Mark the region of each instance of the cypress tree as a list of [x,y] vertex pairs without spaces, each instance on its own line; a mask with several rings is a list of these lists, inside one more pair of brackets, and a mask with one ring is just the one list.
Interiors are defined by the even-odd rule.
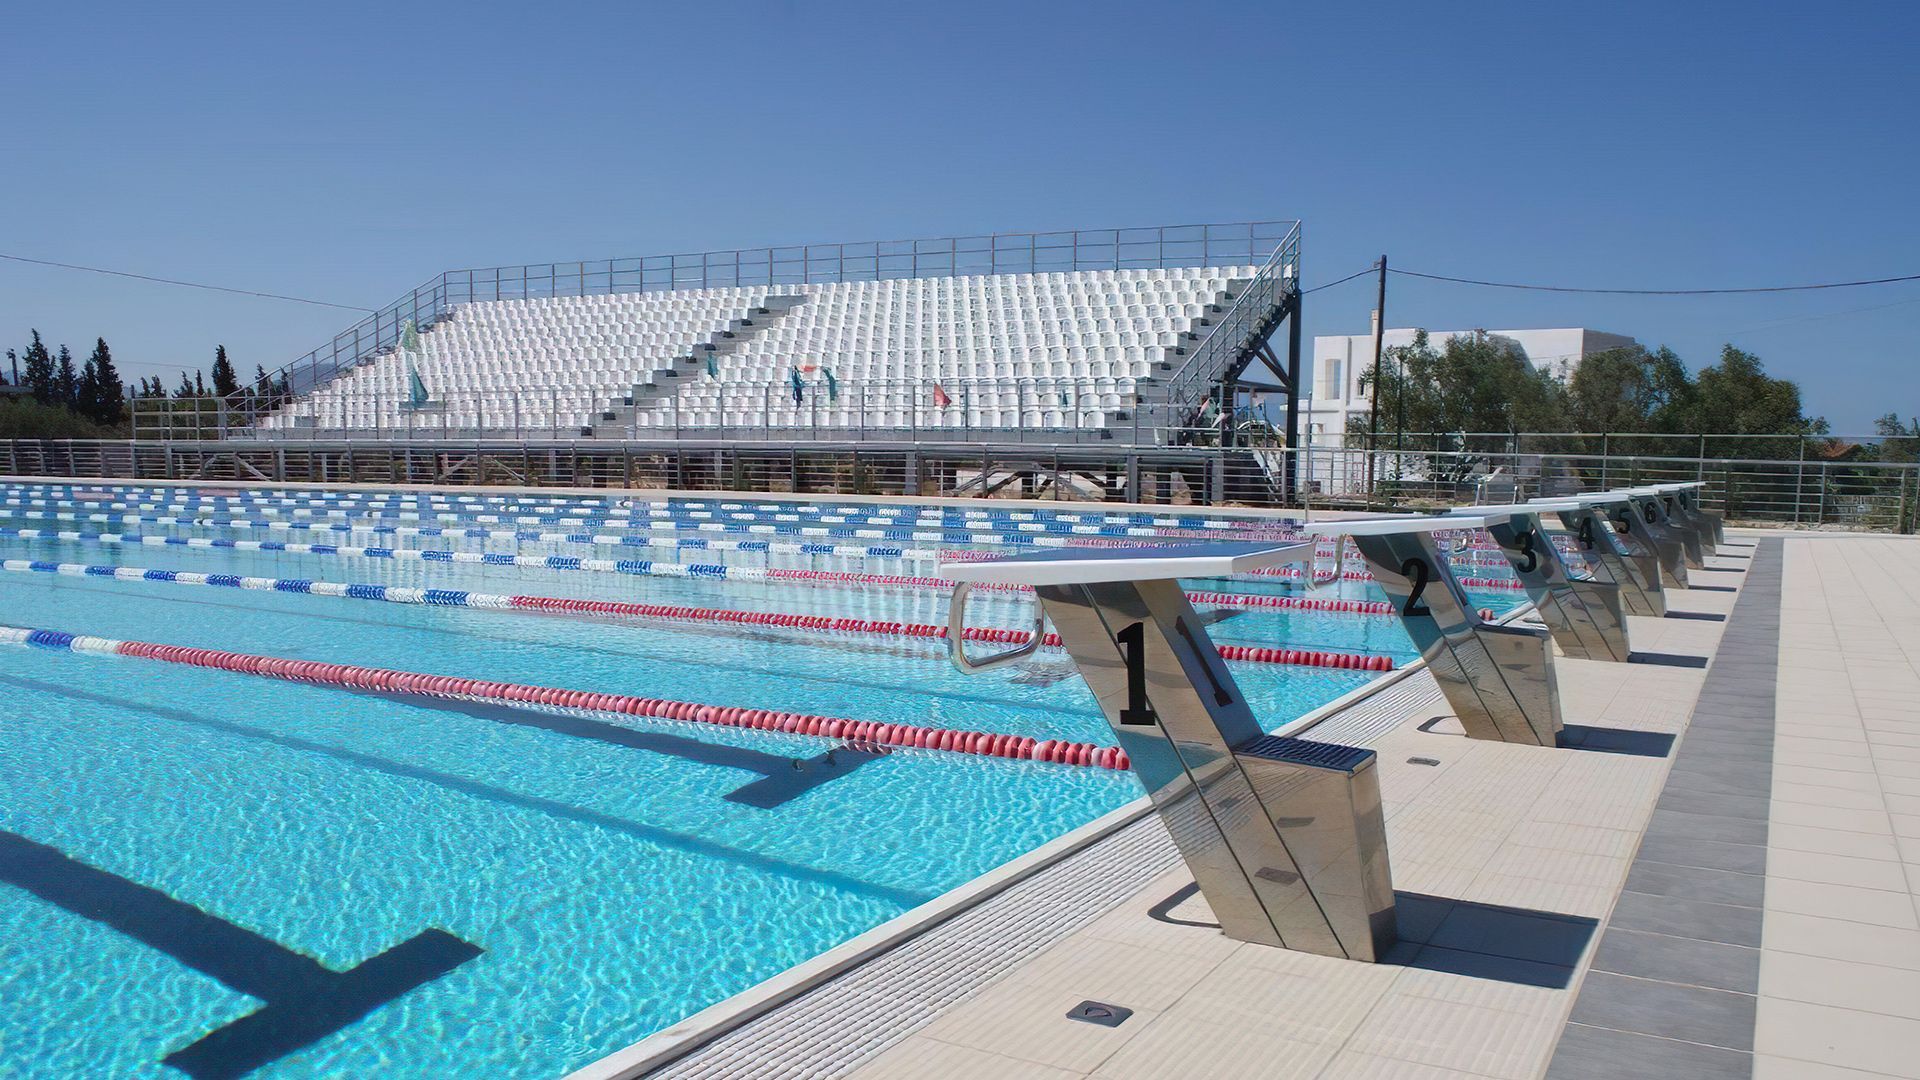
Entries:
[[181,384],[175,391],[174,396],[180,400],[195,397],[194,381],[183,371],[181,377]]
[[94,380],[89,404],[91,411],[89,415],[99,424],[113,426],[120,424],[124,418],[125,388],[112,359],[109,347],[103,338],[97,338],[96,348],[86,364]]
[[232,397],[239,389],[236,373],[227,355],[223,345],[218,345],[211,371],[211,380],[214,393],[224,399]]
[[194,396],[201,397],[207,397],[207,389],[202,372],[196,370],[194,374]]
[[90,420],[94,419],[98,401],[99,382],[97,374],[97,367],[91,355],[82,366],[76,385],[75,400],[70,407],[80,415]]
[[37,330],[33,330],[31,343],[25,352],[25,380],[23,384],[29,387],[36,400],[43,404],[52,404],[55,400],[55,385],[53,361]]
[[19,385],[20,381],[20,369],[17,355],[15,350],[9,349],[7,355],[12,374],[11,381],[11,385]]
[[79,379],[71,353],[67,346],[62,345],[58,355],[55,380],[55,386],[58,403],[75,410],[79,403]]

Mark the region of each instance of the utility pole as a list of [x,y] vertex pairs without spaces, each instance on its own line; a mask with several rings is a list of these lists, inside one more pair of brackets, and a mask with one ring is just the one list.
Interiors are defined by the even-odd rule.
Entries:
[[1370,393],[1370,406],[1367,474],[1368,478],[1367,491],[1368,503],[1372,502],[1375,496],[1379,421],[1379,389],[1382,370],[1383,340],[1385,325],[1387,258],[1383,253],[1378,262],[1377,302],[1374,317],[1373,360]]

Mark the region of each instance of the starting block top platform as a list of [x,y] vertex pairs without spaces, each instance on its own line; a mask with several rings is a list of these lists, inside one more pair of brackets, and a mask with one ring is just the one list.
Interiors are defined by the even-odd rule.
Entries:
[[1473,512],[1430,516],[1404,515],[1317,522],[1303,526],[1303,531],[1314,536],[1338,536],[1383,535],[1483,528],[1510,520],[1512,511],[1475,507]]
[[1243,541],[1205,543],[1177,546],[1094,549],[1072,548],[1058,549],[990,561],[940,563],[938,573],[959,582],[1040,585],[1062,585],[1225,576],[1294,562],[1310,562],[1315,548],[1311,542],[1276,543]]
[[1524,504],[1520,504],[1516,509],[1531,512],[1549,513],[1582,509],[1588,506],[1588,502],[1576,497],[1548,497],[1531,500]]

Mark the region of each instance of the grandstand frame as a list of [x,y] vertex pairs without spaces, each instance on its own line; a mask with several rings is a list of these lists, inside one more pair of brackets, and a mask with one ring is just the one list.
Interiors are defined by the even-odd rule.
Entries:
[[[1232,265],[1255,268],[1251,279],[1235,280],[1236,291],[1181,336],[1144,382],[1155,392],[1126,400],[1123,422],[1082,433],[1076,424],[1019,433],[1042,441],[1087,448],[1293,446],[1299,426],[1300,335],[1299,221],[1270,221],[985,234],[886,241],[813,244],[446,270],[268,377],[285,395],[247,387],[225,399],[137,400],[134,411],[135,438],[191,441],[378,437],[473,442],[608,435],[602,431],[521,430],[516,400],[511,431],[436,429],[419,416],[384,432],[290,431],[255,422],[353,369],[396,351],[409,325],[428,331],[464,305],[493,301],[642,294],[695,289],[754,288],[962,276],[1152,270]],[[676,418],[670,440],[708,437],[805,445],[854,441],[881,444],[1007,442],[1008,430],[905,426],[870,432],[797,426],[745,431],[682,431]],[[1278,392],[1286,398],[1285,424],[1243,424],[1259,394]],[[1271,342],[1282,322],[1288,323],[1284,358]],[[647,441],[655,432],[619,431],[624,441]],[[1291,475],[1275,478],[1277,488],[1292,490]],[[853,389],[870,393],[877,381]],[[1291,470],[1291,455],[1276,458]]]

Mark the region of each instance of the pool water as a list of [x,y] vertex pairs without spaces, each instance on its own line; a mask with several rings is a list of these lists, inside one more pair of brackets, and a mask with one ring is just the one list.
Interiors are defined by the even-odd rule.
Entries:
[[[906,750],[821,768],[822,738],[622,717],[580,728],[525,709],[512,716],[128,658],[0,647],[0,926],[0,1075],[555,1076],[586,1064],[849,939],[1137,797],[1140,788],[1125,772]],[[599,620],[36,573],[0,573],[0,623],[92,635],[655,697],[1112,744],[1111,732],[1063,654],[962,677],[937,644],[650,620]],[[936,590],[635,576],[549,569],[1,537],[0,558],[940,622],[947,598]],[[1214,609],[1211,631],[1220,642],[1411,656],[1394,618],[1311,611]],[[1375,677],[1370,673],[1236,662],[1231,670],[1264,723],[1275,728]],[[247,1017],[346,1000],[358,966],[399,971],[400,992],[374,994],[292,1034]],[[927,563],[703,550],[700,562],[928,574]],[[0,525],[245,538],[245,531],[182,525],[53,525],[0,512]],[[1030,597],[977,593],[973,621],[1012,627],[1030,621]],[[537,542],[419,538],[419,547],[580,554]],[[1273,593],[1298,586],[1266,579],[1203,584],[1210,589]],[[8,496],[63,499],[63,491],[17,487]],[[232,941],[220,956],[204,956],[206,941]]]

